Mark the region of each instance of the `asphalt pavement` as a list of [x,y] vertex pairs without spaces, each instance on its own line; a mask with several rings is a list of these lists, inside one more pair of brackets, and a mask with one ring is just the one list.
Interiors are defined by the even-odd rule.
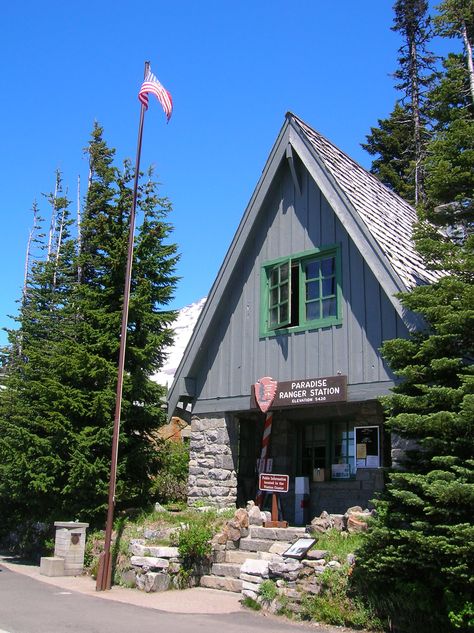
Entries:
[[[88,576],[72,576],[50,577],[41,575],[39,566],[27,564],[10,557],[0,555],[0,574],[0,633],[88,633],[128,633],[132,630],[138,630],[142,633],[154,633],[159,630],[181,633],[288,633],[295,631],[317,633],[357,633],[345,627],[334,627],[313,622],[307,623],[297,622],[263,612],[258,613],[242,607],[240,603],[240,594],[198,587],[182,590],[170,590],[163,592],[147,593],[134,589],[114,586],[109,591],[96,591],[95,580]],[[112,602],[123,603],[110,610],[107,603],[112,607]]]
[[171,590],[163,592],[146,593],[138,590],[116,586],[107,591],[95,591],[95,580],[89,576],[71,576],[51,577],[40,575],[40,567],[19,562],[7,556],[0,556],[0,564],[12,571],[25,575],[34,579],[60,588],[66,591],[72,591],[100,598],[173,613],[204,614],[228,614],[246,610],[240,605],[240,594],[217,590],[201,588],[199,587],[181,590]]

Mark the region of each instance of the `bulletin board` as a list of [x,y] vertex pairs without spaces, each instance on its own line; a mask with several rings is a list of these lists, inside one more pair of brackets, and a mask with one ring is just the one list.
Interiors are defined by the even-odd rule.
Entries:
[[379,426],[362,426],[360,427],[355,427],[354,439],[355,443],[356,468],[376,468],[380,467],[380,449]]

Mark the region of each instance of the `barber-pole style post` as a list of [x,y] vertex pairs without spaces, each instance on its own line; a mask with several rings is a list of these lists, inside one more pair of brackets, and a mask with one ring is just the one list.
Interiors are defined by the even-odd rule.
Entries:
[[[266,414],[263,433],[261,454],[260,457],[261,471],[266,472],[267,459],[269,458],[269,451],[272,428],[273,414],[268,412],[276,393],[278,382],[270,377],[264,377],[256,381],[254,386],[255,394],[255,399],[261,411]],[[263,492],[259,489],[256,499],[256,504],[261,507],[263,500]]]

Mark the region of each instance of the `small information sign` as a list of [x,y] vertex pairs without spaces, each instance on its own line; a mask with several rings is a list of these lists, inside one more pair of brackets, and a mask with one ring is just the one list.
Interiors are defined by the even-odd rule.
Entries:
[[289,475],[277,474],[261,473],[259,477],[259,487],[261,491],[270,492],[280,493],[284,493],[288,492],[289,486]]

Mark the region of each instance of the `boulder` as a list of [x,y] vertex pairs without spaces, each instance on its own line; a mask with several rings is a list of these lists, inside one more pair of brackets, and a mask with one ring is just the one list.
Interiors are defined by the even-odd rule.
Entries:
[[251,525],[255,525],[262,526],[265,520],[265,516],[263,515],[262,517],[262,512],[258,506],[254,505],[255,506],[251,507],[248,513],[249,523]]
[[366,532],[368,528],[368,525],[366,521],[359,518],[354,515],[349,515],[346,526],[347,532],[352,533]]
[[344,515],[340,514],[331,514],[329,515],[332,525],[333,528],[339,530],[337,531],[342,531],[344,528]]
[[148,572],[145,576],[144,583],[144,591],[148,593],[149,592],[165,591],[169,589],[170,585],[170,575],[163,573]]
[[267,579],[269,575],[269,561],[257,559],[247,559],[241,567],[241,573],[249,575],[262,577]]
[[311,522],[310,526],[307,528],[310,533],[314,534],[320,533],[324,533],[333,527],[333,522],[330,515],[324,510],[319,517],[315,517]]
[[235,519],[230,519],[226,524],[223,531],[226,536],[228,540],[235,542],[240,540],[241,536],[241,528],[239,522]]
[[238,508],[234,514],[234,518],[238,523],[241,529],[245,529],[249,527],[249,517],[248,513],[245,509],[241,508]]
[[136,567],[140,567],[146,570],[157,569],[167,569],[169,566],[169,560],[155,557],[139,556],[132,556],[130,560],[131,565]]
[[212,539],[212,544],[219,545],[224,545],[227,543],[228,537],[227,533],[223,532],[216,534]]

